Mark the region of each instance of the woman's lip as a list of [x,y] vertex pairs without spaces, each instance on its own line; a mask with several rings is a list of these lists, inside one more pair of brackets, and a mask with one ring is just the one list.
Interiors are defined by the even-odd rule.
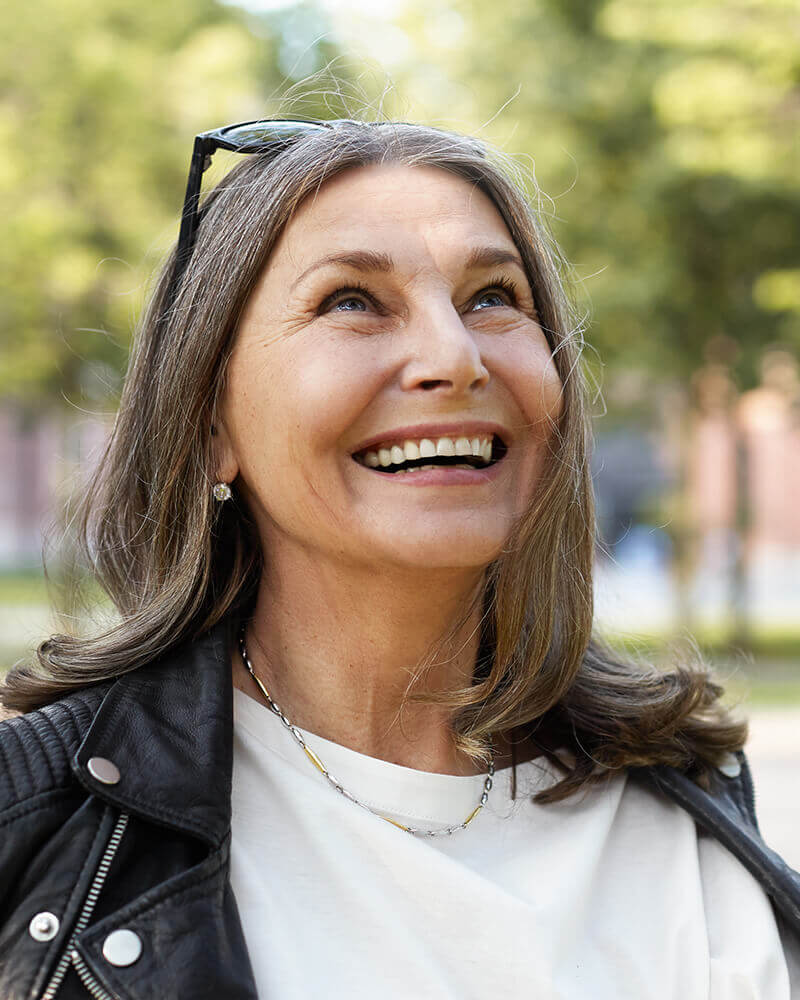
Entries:
[[505,456],[491,465],[476,469],[461,469],[449,466],[442,466],[430,469],[410,471],[406,473],[390,473],[366,466],[354,460],[367,473],[376,474],[382,478],[398,482],[402,485],[417,486],[472,486],[490,483],[497,478],[505,461]]

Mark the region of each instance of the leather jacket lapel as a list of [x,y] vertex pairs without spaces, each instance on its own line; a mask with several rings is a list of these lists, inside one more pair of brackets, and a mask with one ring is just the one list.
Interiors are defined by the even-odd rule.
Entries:
[[[229,653],[232,623],[222,623],[198,640],[174,650],[161,660],[123,675],[112,684],[70,764],[76,778],[89,792],[131,814],[192,834],[217,849],[230,831],[233,730],[233,692]],[[88,767],[90,759],[100,757],[112,762],[120,772],[119,782],[107,785],[93,776]]]
[[[233,754],[233,691],[229,653],[236,623],[229,621],[153,663],[121,676],[111,684],[70,764],[75,776],[89,792],[126,814],[196,837],[211,849],[197,864],[175,870],[164,880],[90,925],[75,940],[74,947],[92,976],[111,994],[126,1000],[149,1000],[156,996],[191,996],[199,1000],[257,1000],[256,987],[235,900],[228,877],[231,830],[231,789]],[[103,957],[103,946],[109,935],[122,929],[134,932],[142,943],[141,956],[128,967],[116,967]],[[107,784],[92,775],[88,762],[97,757],[113,762],[120,774],[118,782]]]
[[[191,997],[196,1000],[257,1000],[255,981],[234,898],[228,879],[230,835],[218,850],[212,852],[199,864],[177,875],[87,929],[76,942],[78,952],[95,977],[113,994],[124,1000],[152,1000],[156,997]],[[115,967],[103,958],[103,946],[109,934],[121,929],[133,931],[142,943],[142,953],[136,962],[126,967]]]

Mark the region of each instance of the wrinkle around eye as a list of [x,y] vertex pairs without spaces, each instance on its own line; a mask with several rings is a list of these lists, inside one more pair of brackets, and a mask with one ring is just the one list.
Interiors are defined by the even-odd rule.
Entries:
[[465,323],[477,334],[483,334],[489,336],[521,336],[527,339],[533,337],[536,341],[544,336],[537,320],[521,308],[517,307],[502,308],[471,309],[465,316]]

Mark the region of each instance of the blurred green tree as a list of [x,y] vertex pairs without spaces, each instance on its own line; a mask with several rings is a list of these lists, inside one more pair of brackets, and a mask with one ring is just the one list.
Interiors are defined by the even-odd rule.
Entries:
[[412,67],[399,78],[424,107],[447,107],[451,120],[487,121],[486,134],[507,151],[534,155],[537,180],[553,200],[542,205],[595,314],[590,339],[613,369],[621,362],[684,381],[723,342],[740,385],[752,385],[763,346],[778,340],[800,349],[800,278],[796,239],[800,226],[800,18],[796,4],[781,0],[544,0],[534,2],[465,0],[456,7],[445,0],[414,0],[404,23],[423,69]]
[[[394,74],[413,116],[425,118],[424,107],[469,131],[488,120],[484,134],[512,152],[534,156],[538,181],[553,200],[542,202],[594,315],[590,338],[604,362],[686,379],[708,357],[709,345],[726,345],[740,385],[751,385],[763,345],[777,341],[800,347],[800,269],[795,255],[800,205],[797,128],[800,117],[800,35],[796,10],[787,0],[540,0],[536,3],[410,0],[398,22],[413,41],[411,63]],[[0,205],[7,229],[0,253],[0,394],[35,403],[44,398],[100,398],[115,391],[148,272],[174,236],[192,133],[217,123],[269,113],[269,99],[287,80],[312,73],[336,54],[322,14],[310,4],[300,4],[263,19],[212,0],[177,0],[168,7],[82,0],[8,0],[0,9],[0,132],[6,152],[0,168]],[[352,106],[315,80],[301,107],[305,114],[352,113]],[[496,113],[520,88],[508,111]]]
[[[270,113],[269,100],[298,72],[316,71],[336,54],[329,40],[316,36],[304,42],[299,61],[294,55],[298,31],[284,17],[267,20],[212,0],[175,0],[168,4],[80,0],[8,0],[0,6],[0,139],[5,150],[0,165],[0,209],[6,230],[0,248],[0,396],[32,409],[64,397],[80,405],[113,400],[126,362],[129,340],[151,271],[176,235],[193,135],[201,130]],[[329,114],[319,98],[306,101],[306,113]]]

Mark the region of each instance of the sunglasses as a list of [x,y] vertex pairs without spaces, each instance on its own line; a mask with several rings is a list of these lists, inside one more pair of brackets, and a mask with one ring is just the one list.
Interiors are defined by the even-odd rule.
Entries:
[[198,207],[203,173],[209,168],[214,154],[219,148],[239,153],[261,153],[267,151],[279,152],[304,136],[345,123],[357,124],[344,119],[325,121],[299,118],[295,119],[270,119],[234,124],[201,133],[195,137],[182,215],[174,268],[167,293],[165,314],[172,304],[194,247],[199,223]]

